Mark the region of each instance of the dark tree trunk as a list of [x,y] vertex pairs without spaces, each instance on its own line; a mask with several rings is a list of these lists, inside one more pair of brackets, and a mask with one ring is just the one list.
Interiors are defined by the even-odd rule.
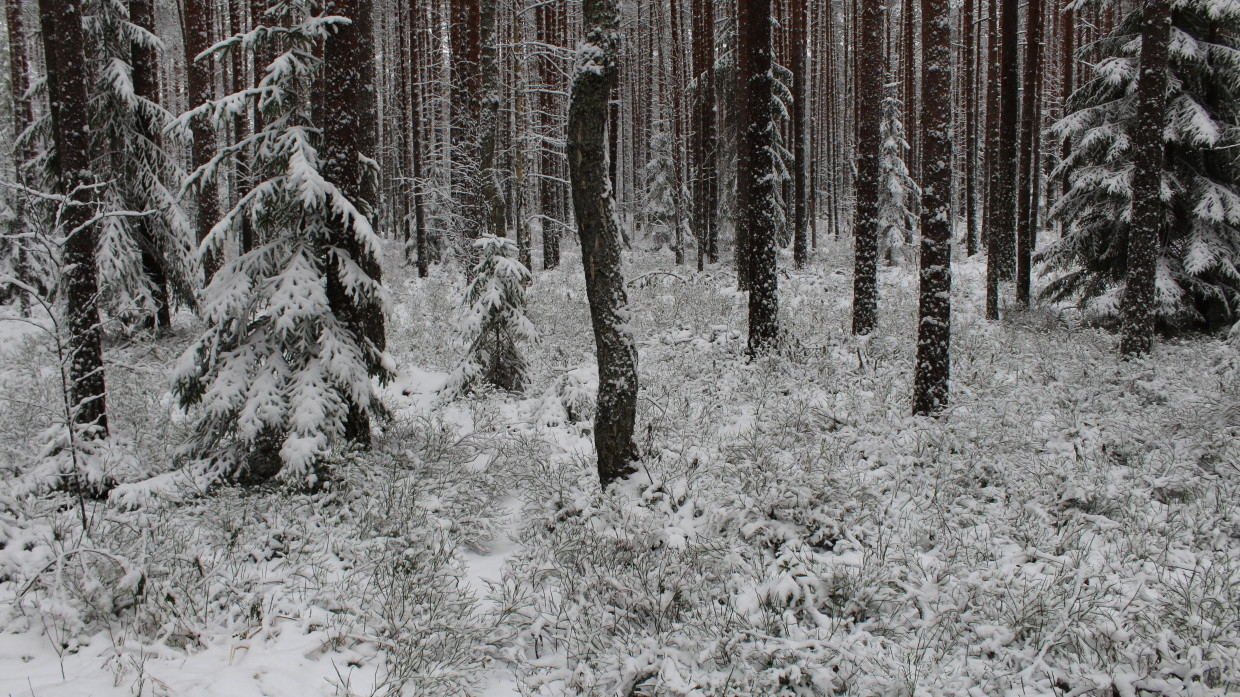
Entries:
[[[71,428],[82,430],[75,437],[106,439],[108,432],[96,260],[99,226],[91,223],[91,185],[95,184],[89,153],[88,91],[85,52],[88,42],[83,26],[86,3],[81,0],[39,0],[52,137],[55,156],[52,168],[56,193],[67,198],[61,214],[62,229],[67,238],[64,244],[63,257],[68,324],[67,367],[70,386]],[[76,486],[100,491],[106,483],[77,481]]]
[[1040,62],[1042,23],[1042,0],[1029,0],[1026,39],[1026,54],[1022,90],[1019,178],[1017,193],[1017,218],[1016,301],[1024,307],[1029,307],[1031,298],[1031,270],[1032,249],[1036,232],[1033,228],[1037,199],[1035,146],[1037,141],[1036,134],[1041,122],[1038,101],[1037,85]]
[[950,358],[952,185],[951,158],[951,36],[948,0],[922,0],[924,59],[922,73],[923,90],[921,119],[924,169],[921,227],[919,324],[914,380],[913,409],[914,414],[935,414],[945,408],[949,399]]
[[422,107],[420,80],[420,57],[422,46],[418,33],[420,29],[415,12],[413,19],[413,34],[411,38],[410,65],[410,103],[409,108],[410,120],[409,129],[411,141],[410,147],[412,186],[411,194],[413,211],[414,240],[416,251],[418,277],[425,278],[429,273],[429,253],[423,199],[422,143],[425,136],[421,123]]
[[[213,80],[212,59],[208,58],[198,61],[194,59],[212,45],[212,6],[209,0],[184,0],[182,15],[189,105],[195,107],[213,99]],[[217,185],[211,181],[203,183],[196,196],[196,223],[199,242],[203,241],[220,217]],[[192,150],[193,166],[199,167],[207,163],[215,152],[215,135],[206,119],[197,119],[192,127]],[[204,256],[202,260],[206,283],[210,283],[211,279],[220,266],[220,253],[212,253]]]
[[807,0],[792,0],[791,7],[792,38],[790,47],[793,78],[793,93],[792,134],[794,162],[793,185],[793,255],[796,268],[803,268],[808,259],[807,180],[808,157],[806,131],[806,104],[808,97],[806,86],[806,47]]
[[[481,98],[482,82],[480,69],[481,57],[481,12],[478,0],[451,0],[451,11],[449,37],[452,60],[451,111],[450,137],[452,157],[451,191],[466,246],[487,228],[488,218],[483,208],[479,187]],[[473,267],[472,246],[468,246],[469,267]]]
[[693,192],[693,224],[698,246],[698,269],[703,270],[705,261],[717,262],[716,191],[716,159],[715,96],[713,0],[694,0],[692,8],[693,24],[693,74],[695,82],[693,106],[693,153],[694,171],[691,176]]
[[980,51],[980,33],[976,28],[977,4],[982,0],[965,0],[964,24],[965,122],[966,137],[964,182],[965,186],[966,243],[968,257],[979,253],[980,241],[979,222],[977,213],[977,168],[979,143],[978,133],[979,111],[977,103],[977,83],[981,58]]
[[1161,198],[1161,183],[1164,166],[1164,145],[1162,135],[1166,120],[1169,49],[1171,10],[1170,0],[1146,0],[1142,18],[1142,42],[1137,89],[1138,112],[1132,138],[1134,170],[1132,177],[1132,210],[1127,249],[1127,279],[1122,301],[1123,333],[1120,350],[1126,357],[1147,354],[1153,347],[1156,261],[1158,240],[1163,220],[1163,206]]
[[[171,328],[170,296],[164,255],[150,218],[143,216],[134,221],[141,247],[141,259],[143,268],[154,294],[155,312],[153,323],[156,331],[165,331]],[[137,96],[158,104],[160,100],[156,50],[135,44],[132,49],[132,83]],[[152,0],[129,0],[130,20],[137,26],[155,35],[155,24]],[[142,119],[139,128],[141,137],[155,144],[158,135],[146,119]]]
[[744,231],[747,254],[740,252],[737,256],[747,258],[749,335],[748,346],[751,356],[765,353],[775,348],[778,334],[778,284],[776,246],[776,223],[778,215],[775,185],[776,171],[772,146],[774,107],[772,64],[772,31],[770,17],[770,0],[738,0],[738,82],[740,89],[740,141],[737,182],[738,231]]
[[[26,38],[21,0],[6,0],[6,11],[11,95],[13,107],[13,123],[15,140],[25,132],[33,122],[33,106],[26,96],[28,88],[28,65]],[[10,241],[3,247],[16,255],[15,270],[20,280],[36,286],[41,285],[31,276],[27,250],[24,243],[19,241],[26,215],[25,196],[15,193],[9,199],[13,207],[13,215],[9,223]],[[13,144],[12,153],[15,183],[26,184],[25,166],[30,157],[30,148]],[[23,315],[28,312],[29,304],[25,293],[8,284],[1,284],[0,289],[0,303],[8,301],[15,292]]]
[[879,233],[880,162],[883,86],[882,9],[878,0],[863,0],[860,19],[860,42],[857,47],[856,104],[858,119],[857,180],[857,208],[854,238],[854,288],[852,330],[857,335],[868,334],[876,328],[878,319],[877,265]]
[[500,92],[502,84],[499,72],[497,20],[497,0],[481,0],[481,48],[480,52],[482,96],[480,102],[480,116],[479,131],[480,147],[479,176],[483,201],[485,208],[480,215],[481,232],[498,236],[506,236],[505,209],[499,183],[499,173],[496,167],[496,154],[500,131]]
[[[323,177],[340,187],[346,198],[374,223],[376,197],[373,175],[362,162],[373,159],[377,151],[377,135],[375,86],[376,80],[371,0],[334,0],[329,8],[332,13],[348,17],[352,22],[341,27],[324,44],[322,118],[324,152]],[[383,310],[378,303],[355,299],[345,289],[338,264],[329,256],[323,260],[326,267],[328,300],[334,315],[362,343],[369,342],[380,352],[386,347]],[[341,219],[333,224],[333,245],[343,250],[375,282],[382,281],[377,251],[365,248]],[[369,406],[350,403],[345,438],[364,447],[370,444]],[[371,376],[381,373],[380,365],[367,365]]]
[[991,185],[994,189],[987,242],[988,252],[986,318],[992,320],[999,319],[999,281],[1012,278],[1015,248],[1015,184],[1017,160],[1018,76],[1017,56],[1018,0],[1001,0],[1000,69],[998,79],[1000,91],[998,147],[995,157],[996,170]]
[[604,127],[611,93],[618,81],[617,59],[619,54],[618,14],[615,0],[583,0],[587,44],[596,49],[578,71],[573,84],[569,110],[567,147],[573,203],[582,247],[582,256],[597,352],[599,384],[595,434],[599,478],[604,488],[634,472],[639,453],[633,438],[638,387],[637,350],[627,320],[627,298],[621,271],[620,237],[613,214],[614,203],[606,179]]

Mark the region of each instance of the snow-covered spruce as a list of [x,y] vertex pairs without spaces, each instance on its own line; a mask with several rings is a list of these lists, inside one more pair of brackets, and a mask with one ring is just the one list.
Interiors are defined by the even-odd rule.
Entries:
[[660,247],[675,244],[674,227],[676,223],[676,198],[678,194],[676,188],[673,140],[670,125],[665,117],[660,117],[655,122],[650,143],[650,157],[644,168],[645,190],[643,200],[643,208],[649,224],[649,234],[653,242]]
[[[379,241],[370,223],[367,202],[349,200],[342,191],[343,183],[324,179],[320,136],[311,119],[311,86],[320,66],[315,47],[347,18],[314,15],[312,5],[297,1],[277,3],[267,14],[289,27],[259,27],[215,45],[210,55],[272,47],[277,53],[257,86],[192,109],[176,121],[181,129],[197,118],[226,119],[252,100],[263,113],[263,130],[226,148],[190,177],[190,186],[203,186],[220,170],[225,160],[248,149],[255,182],[204,240],[204,252],[214,252],[239,237],[243,226],[250,226],[254,246],[221,269],[203,294],[201,310],[207,329],[186,351],[176,366],[174,390],[184,407],[199,405],[196,435],[187,446],[187,454],[222,475],[268,476],[278,470],[284,479],[309,486],[317,481],[315,466],[331,444],[344,436],[351,406],[370,413],[380,408],[371,377],[385,380],[395,371],[391,358],[370,338],[353,329],[333,308],[328,287],[337,282],[357,306],[383,306],[386,292],[364,268],[379,255]],[[354,258],[347,249],[358,248],[364,258]]]
[[919,221],[915,206],[921,195],[919,187],[910,175],[905,159],[909,149],[902,117],[903,103],[896,95],[896,88],[898,84],[890,81],[884,86],[887,93],[882,102],[879,200],[880,242],[883,246],[884,256],[889,263],[897,263],[897,251],[914,242]]
[[[1164,219],[1156,263],[1156,315],[1164,322],[1220,327],[1235,321],[1240,314],[1240,154],[1240,5],[1209,0],[1180,0],[1174,3],[1167,123],[1163,131],[1167,155],[1162,188]],[[1113,33],[1089,49],[1106,57],[1092,64],[1094,77],[1071,96],[1068,115],[1053,126],[1056,135],[1069,139],[1072,152],[1053,174],[1068,183],[1068,191],[1053,207],[1051,215],[1065,224],[1063,237],[1038,254],[1038,260],[1059,273],[1044,289],[1043,295],[1056,300],[1080,296],[1097,313],[1116,315],[1125,277],[1128,228],[1130,224],[1132,161],[1130,137],[1137,113],[1136,92],[1141,13],[1139,9],[1123,19]]]
[[522,391],[527,383],[528,367],[520,346],[532,343],[537,337],[536,329],[526,316],[525,286],[532,280],[529,270],[518,261],[516,243],[506,238],[486,235],[473,242],[479,260],[465,295],[465,301],[456,329],[458,340],[465,349],[464,358],[451,374],[443,389],[444,396],[453,397],[466,393],[483,384],[514,392]]
[[184,174],[157,138],[174,117],[158,104],[153,55],[163,43],[129,14],[128,5],[110,0],[90,2],[91,14],[85,26],[98,49],[89,66],[93,88],[90,110],[93,159],[107,184],[101,189],[101,227],[97,254],[104,311],[117,315],[152,317],[158,326],[167,326],[171,303],[191,304],[202,283],[202,272],[197,257],[193,232],[176,193]]

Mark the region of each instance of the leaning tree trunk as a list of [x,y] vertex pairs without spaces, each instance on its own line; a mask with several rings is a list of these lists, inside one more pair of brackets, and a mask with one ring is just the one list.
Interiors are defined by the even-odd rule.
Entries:
[[620,240],[611,190],[607,182],[604,129],[610,95],[618,81],[617,61],[620,48],[616,0],[583,0],[585,34],[569,107],[567,145],[573,204],[578,227],[598,363],[599,384],[595,434],[599,478],[604,487],[634,472],[638,454],[633,437],[638,386],[637,351],[628,323],[627,297],[621,272]]
[[[366,163],[373,162],[377,149],[374,46],[371,0],[334,0],[329,10],[352,20],[341,27],[324,44],[322,118],[324,160],[322,170],[324,177],[337,185],[348,200],[374,223],[375,219],[375,175]],[[372,343],[377,356],[386,346],[383,309],[378,303],[356,298],[345,287],[341,265],[332,252],[325,251],[328,301],[336,318],[357,337],[359,344]],[[340,250],[377,284],[382,280],[377,250],[366,248],[343,220],[334,220],[329,245]],[[345,438],[364,447],[370,443],[369,405],[350,402]],[[373,376],[383,372],[378,364],[368,360],[368,372]]]
[[914,381],[913,410],[914,414],[934,414],[945,408],[948,402],[950,369],[951,275],[952,182],[951,159],[951,33],[948,0],[922,0],[923,89],[921,119],[923,150],[923,192],[921,216],[920,289],[918,336]]
[[[53,173],[55,192],[64,198],[61,222],[65,240],[62,259],[65,270],[64,292],[68,314],[68,329],[69,425],[76,438],[106,438],[108,434],[96,260],[99,226],[91,222],[92,185],[96,183],[89,156],[88,73],[84,70],[87,39],[83,24],[87,3],[82,0],[39,0],[54,158]],[[107,482],[76,481],[77,486],[99,492]]]
[[881,123],[883,94],[882,10],[878,0],[863,0],[860,22],[860,44],[858,48],[856,86],[858,126],[857,181],[857,222],[854,237],[854,288],[852,330],[854,334],[865,335],[874,330],[877,324],[878,293],[877,288],[877,266],[879,227]]
[[1156,260],[1158,239],[1163,217],[1161,182],[1164,165],[1164,147],[1162,134],[1166,119],[1167,102],[1166,98],[1171,11],[1170,0],[1146,0],[1142,20],[1142,42],[1137,90],[1138,111],[1133,137],[1132,211],[1127,250],[1127,281],[1122,301],[1123,333],[1120,351],[1126,356],[1143,355],[1153,348]]
[[[182,13],[188,96],[190,107],[196,107],[213,99],[213,80],[212,59],[194,60],[211,46],[212,5],[208,0],[185,0]],[[217,187],[213,180],[202,182],[196,196],[196,226],[199,243],[204,240],[220,217]],[[206,119],[196,119],[192,127],[192,155],[194,168],[204,166],[212,157],[215,147],[215,136]],[[220,266],[220,254],[212,253],[203,258],[205,283],[209,283]]]
[[748,350],[752,356],[773,350],[778,334],[778,285],[776,247],[776,224],[779,215],[776,194],[776,171],[773,148],[774,122],[774,102],[772,66],[772,35],[769,0],[738,0],[738,73],[741,133],[739,154],[737,191],[739,226],[746,244],[737,254],[745,256],[749,296],[748,310],[749,328]]

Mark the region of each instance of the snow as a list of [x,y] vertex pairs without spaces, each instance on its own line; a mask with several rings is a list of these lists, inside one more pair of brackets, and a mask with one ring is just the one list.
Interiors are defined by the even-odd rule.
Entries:
[[[1240,565],[1239,462],[1240,357],[1231,343],[1204,337],[1163,340],[1149,360],[1122,362],[1114,337],[1076,307],[1006,308],[1003,323],[981,319],[985,264],[958,258],[953,265],[953,392],[950,412],[940,420],[908,416],[917,286],[916,266],[880,268],[880,326],[864,340],[849,337],[850,239],[820,248],[808,269],[781,277],[781,324],[800,342],[783,354],[750,363],[745,352],[745,301],[729,275],[673,268],[666,251],[628,254],[629,322],[642,357],[638,428],[643,467],[612,495],[601,494],[594,475],[592,411],[599,387],[579,260],[570,244],[560,269],[535,274],[528,289],[528,318],[543,338],[528,350],[530,386],[523,394],[483,392],[448,401],[439,391],[462,356],[449,320],[460,305],[464,280],[440,266],[423,280],[393,262],[384,270],[392,307],[387,340],[399,372],[376,392],[393,417],[377,425],[373,452],[327,452],[333,475],[322,492],[278,486],[205,488],[186,468],[144,486],[185,490],[157,505],[133,482],[123,502],[85,502],[91,528],[83,535],[75,499],[65,494],[14,497],[10,472],[29,467],[27,413],[0,402],[0,695],[369,695],[397,688],[418,695],[715,694],[1055,694],[1092,689],[1123,694],[1225,694],[1237,680],[1240,640],[1234,621]],[[165,372],[188,339],[181,335],[151,350],[141,341],[108,345],[109,364],[151,368],[108,373],[114,431],[136,437],[130,449],[146,470],[170,473],[182,428],[172,417]],[[31,326],[0,322],[0,388],[54,403],[46,334]],[[254,420],[270,399],[256,382]],[[291,397],[290,410],[328,408]]]

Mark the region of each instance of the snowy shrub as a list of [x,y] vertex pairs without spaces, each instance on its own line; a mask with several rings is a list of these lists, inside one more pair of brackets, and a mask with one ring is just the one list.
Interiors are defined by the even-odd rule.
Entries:
[[530,272],[516,258],[516,245],[512,240],[485,234],[473,243],[479,258],[464,298],[464,307],[456,326],[457,338],[464,347],[464,357],[451,374],[443,390],[446,396],[461,395],[482,385],[487,385],[511,392],[520,392],[527,383],[528,366],[521,348],[536,341],[537,331],[526,316],[525,286],[531,281]]

